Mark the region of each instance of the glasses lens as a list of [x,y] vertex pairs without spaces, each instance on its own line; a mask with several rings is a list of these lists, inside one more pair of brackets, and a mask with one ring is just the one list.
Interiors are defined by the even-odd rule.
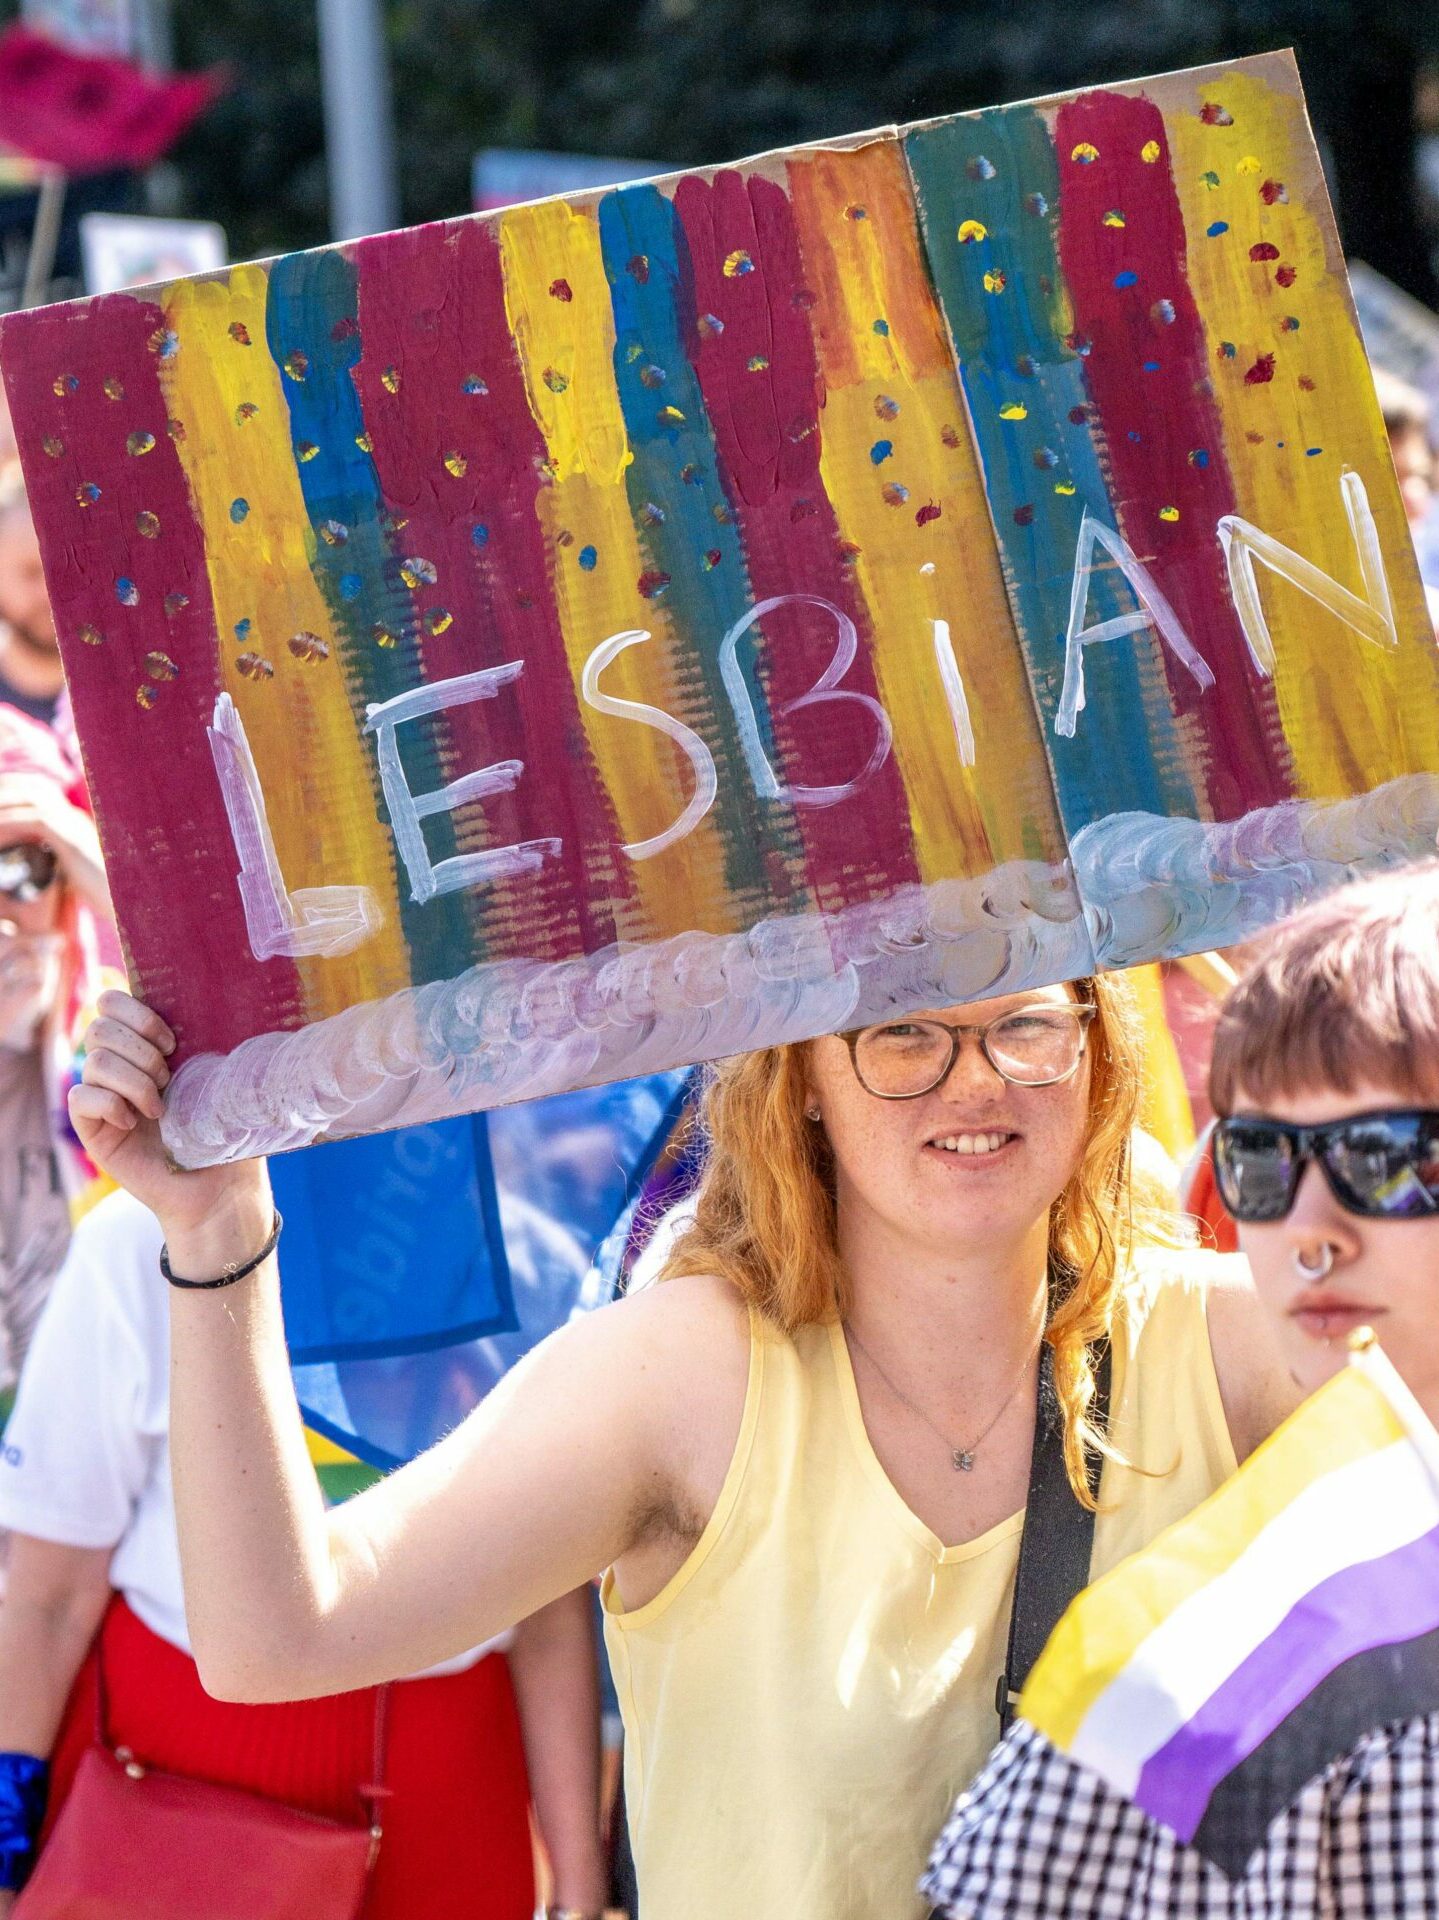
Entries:
[[33,901],[46,891],[56,876],[57,862],[55,854],[49,847],[34,842],[23,842],[0,849],[0,894],[22,903]]
[[1439,1116],[1418,1111],[1358,1116],[1329,1129],[1323,1157],[1337,1196],[1348,1208],[1372,1217],[1403,1217],[1439,1213]]
[[855,1044],[854,1058],[859,1077],[867,1090],[884,1097],[911,1097],[935,1087],[945,1072],[951,1056],[951,1037],[945,1029],[922,1021],[905,1021],[865,1029]]
[[1282,1219],[1290,1209],[1294,1160],[1293,1145],[1287,1133],[1271,1123],[1223,1120],[1215,1131],[1214,1158],[1217,1183],[1223,1203],[1235,1219],[1249,1224]]
[[1083,1051],[1084,1031],[1081,1015],[1061,1007],[1038,1007],[1019,1011],[1002,1019],[989,1029],[988,1048],[991,1059],[1005,1077],[1017,1083],[1037,1085],[1060,1080],[1073,1071]]

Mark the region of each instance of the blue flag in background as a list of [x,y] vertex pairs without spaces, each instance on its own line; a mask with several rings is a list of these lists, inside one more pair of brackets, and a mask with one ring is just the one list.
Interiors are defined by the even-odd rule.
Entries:
[[555,1328],[610,1299],[642,1187],[680,1119],[690,1076],[676,1071],[277,1157],[270,1166],[278,1205],[285,1217],[284,1312],[297,1391],[308,1425],[373,1466],[387,1470],[415,1456],[461,1420],[519,1358]]

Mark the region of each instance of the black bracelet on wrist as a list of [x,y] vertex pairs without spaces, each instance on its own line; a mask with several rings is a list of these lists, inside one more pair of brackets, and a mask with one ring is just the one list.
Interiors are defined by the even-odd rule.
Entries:
[[212,1290],[226,1287],[247,1276],[261,1266],[274,1252],[283,1227],[282,1215],[276,1210],[272,1228],[265,1243],[251,1259],[243,1264],[226,1267],[218,1278],[200,1280],[181,1277],[173,1272],[170,1265],[167,1246],[162,1244],[159,1264],[163,1275],[172,1286],[188,1290]]

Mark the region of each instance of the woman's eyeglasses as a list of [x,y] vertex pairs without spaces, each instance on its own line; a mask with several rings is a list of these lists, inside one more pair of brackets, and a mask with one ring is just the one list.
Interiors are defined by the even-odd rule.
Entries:
[[1237,1221],[1250,1224],[1279,1221],[1290,1213],[1306,1164],[1318,1161],[1336,1201],[1350,1213],[1375,1220],[1439,1214],[1439,1110],[1381,1110],[1307,1128],[1265,1118],[1230,1118],[1219,1121],[1214,1133],[1214,1161],[1218,1188],[1226,1208]]
[[1064,1081],[1076,1071],[1085,1051],[1088,1027],[1098,1010],[1092,1005],[1042,1004],[1020,1008],[984,1024],[953,1024],[925,1019],[895,1021],[842,1033],[861,1086],[878,1098],[894,1100],[917,1098],[941,1085],[950,1073],[966,1033],[975,1035],[986,1060],[1005,1081],[1022,1086],[1046,1086]]
[[58,871],[57,857],[51,848],[35,842],[24,842],[0,848],[0,896],[21,904],[28,904],[39,898],[55,881]]

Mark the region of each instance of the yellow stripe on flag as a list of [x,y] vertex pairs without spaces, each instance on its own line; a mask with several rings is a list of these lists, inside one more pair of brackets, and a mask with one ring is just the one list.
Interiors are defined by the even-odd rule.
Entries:
[[1094,1704],[1133,1659],[1147,1638],[1176,1608],[1227,1570],[1293,1499],[1323,1477],[1405,1437],[1405,1429],[1380,1387],[1361,1370],[1350,1366],[1319,1390],[1256,1451],[1242,1471],[1188,1516],[1164,1531],[1152,1545],[1119,1565],[1079,1596],[1060,1622],[1025,1687],[1020,1705],[1022,1716],[1062,1750],[1068,1750]]

